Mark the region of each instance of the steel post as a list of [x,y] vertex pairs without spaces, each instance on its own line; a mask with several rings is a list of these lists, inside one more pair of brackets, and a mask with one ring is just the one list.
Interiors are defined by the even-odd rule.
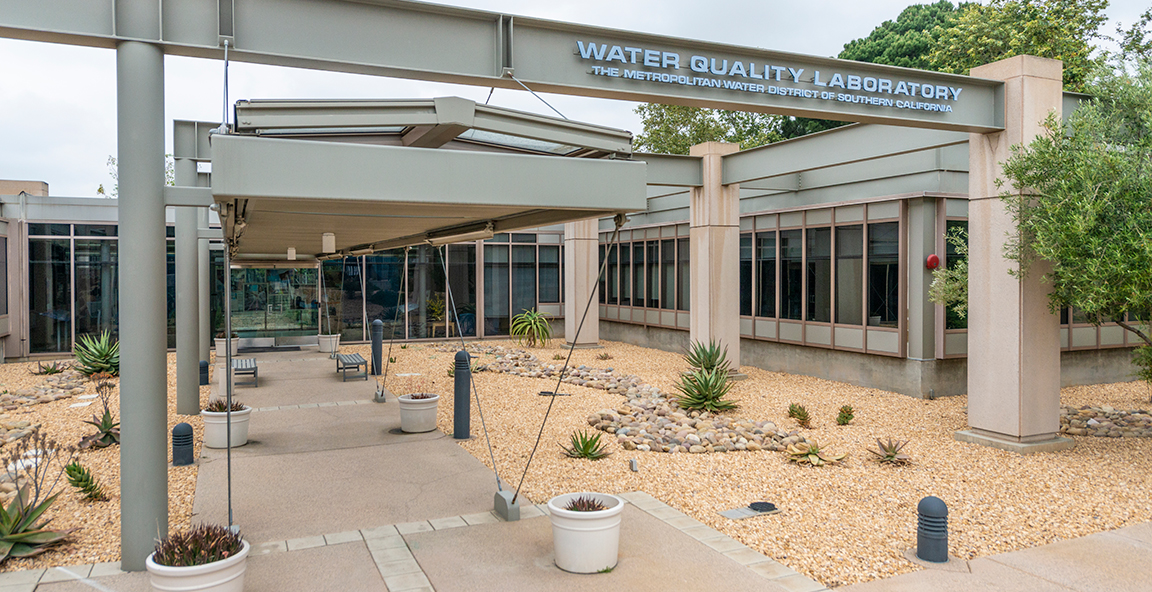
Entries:
[[455,354],[454,385],[454,426],[453,433],[454,439],[461,440],[470,439],[470,407],[471,381],[470,356],[466,350],[461,350]]
[[371,374],[375,376],[381,375],[383,370],[382,357],[382,342],[384,329],[382,320],[378,319],[372,321],[371,326]]
[[[141,41],[123,41],[117,47],[117,81],[119,261],[120,354],[121,366],[120,396],[121,428],[120,462],[121,504],[121,567],[128,571],[144,571],[146,558],[153,549],[157,534],[168,534],[167,463],[166,282],[166,252],[164,188],[164,59],[161,47]],[[158,3],[129,0],[117,1],[117,21],[125,34],[139,38],[158,37]]]
[[[188,207],[178,207],[175,212],[176,222],[176,320],[177,358],[177,413],[183,415],[195,415],[199,413],[199,373],[200,349],[199,305],[198,234],[196,209]],[[196,179],[196,163],[189,159],[178,159],[175,163],[175,181],[178,186],[194,186]],[[182,131],[178,127],[176,133]]]

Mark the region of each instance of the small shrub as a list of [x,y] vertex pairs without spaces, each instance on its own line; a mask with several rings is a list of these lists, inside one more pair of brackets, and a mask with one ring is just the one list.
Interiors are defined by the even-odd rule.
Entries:
[[877,459],[880,464],[890,464],[899,466],[909,464],[913,461],[910,456],[901,452],[902,448],[908,443],[908,440],[901,441],[889,438],[887,441],[882,441],[877,437],[877,449],[868,449]]
[[710,340],[707,345],[697,340],[692,343],[684,356],[685,362],[693,369],[708,371],[720,370],[729,371],[729,363],[726,356],[727,349],[715,340]]
[[811,418],[809,412],[801,405],[793,403],[789,405],[788,416],[796,420],[800,426],[809,429],[811,428]]
[[97,428],[96,433],[83,437],[79,444],[79,448],[103,448],[120,443],[120,434],[119,423],[111,412],[110,405],[111,396],[116,385],[113,381],[113,376],[108,373],[101,372],[94,374],[90,377],[95,386],[98,395],[102,404],[103,410],[101,417],[93,415],[91,420],[83,420],[88,424]]
[[603,353],[598,354],[597,358],[600,360],[608,360],[613,359],[613,356],[607,352],[603,352]]
[[848,425],[854,418],[854,408],[850,405],[845,405],[840,408],[836,421],[839,426]]
[[408,344],[401,344],[400,347],[400,349],[408,349]]
[[510,328],[510,335],[518,342],[524,342],[528,347],[545,346],[551,337],[551,326],[546,316],[532,308],[512,317]]
[[565,358],[566,357],[561,354],[554,354],[552,358],[554,360],[564,360]]
[[564,509],[572,511],[588,512],[595,511],[599,511],[607,509],[600,501],[594,498],[585,496],[580,496],[571,500],[566,504]]
[[559,445],[567,457],[574,458],[579,458],[593,460],[598,460],[607,457],[610,453],[607,449],[607,444],[601,442],[601,433],[595,433],[590,434],[581,430],[571,434],[570,438],[571,446]]
[[413,400],[423,400],[435,398],[438,395],[431,393],[412,393],[405,395],[408,399]]
[[153,559],[157,564],[176,567],[203,565],[233,557],[243,549],[243,540],[241,535],[233,532],[224,526],[203,524],[168,536],[157,543]]
[[73,462],[65,466],[65,474],[69,483],[87,499],[91,501],[102,501],[107,499],[101,485],[90,472],[77,461]]
[[37,369],[30,372],[34,375],[53,375],[62,373],[70,367],[67,363],[57,362],[54,361],[47,365],[41,363],[37,363]]
[[[217,398],[210,401],[208,405],[204,409],[204,411],[219,413],[224,413],[228,411],[229,407],[227,401],[222,398]],[[231,412],[238,412],[246,410],[248,407],[237,400],[233,400],[231,407]]]
[[[225,339],[226,335],[224,331],[221,331],[216,334],[215,338],[218,339]],[[231,334],[232,339],[233,338],[238,338],[239,336],[240,335],[236,332],[234,330]]]
[[390,362],[388,363],[395,364],[396,362],[396,358],[394,357],[389,357],[388,361]]
[[113,375],[119,375],[119,344],[117,340],[112,339],[110,332],[106,330],[97,337],[90,335],[80,335],[74,346],[73,353],[77,361],[76,369],[87,376],[99,373],[107,373]]
[[700,411],[717,412],[735,409],[737,404],[723,399],[732,388],[727,369],[718,369],[713,371],[697,370],[681,376],[676,388],[681,393],[676,402],[683,409]]
[[817,467],[832,464],[836,464],[847,457],[847,453],[835,454],[821,448],[815,440],[808,443],[800,443],[789,445],[786,452],[789,456],[789,461],[799,464],[809,464]]

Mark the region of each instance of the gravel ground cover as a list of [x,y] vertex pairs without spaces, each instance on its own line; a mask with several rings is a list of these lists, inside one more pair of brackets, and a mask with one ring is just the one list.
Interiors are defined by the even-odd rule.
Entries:
[[[80,451],[79,460],[102,484],[109,499],[98,502],[85,501],[62,477],[55,490],[62,492],[46,514],[51,520],[50,528],[62,530],[77,529],[65,543],[40,556],[24,559],[10,559],[0,565],[0,572],[120,560],[119,446]],[[82,437],[92,432],[95,428],[81,422],[103,412],[98,398],[82,399],[78,397],[96,393],[90,382],[85,384],[85,391],[52,402],[20,407],[4,412],[14,420],[25,420],[38,425],[51,438],[64,445],[77,445]],[[168,478],[170,529],[175,530],[190,526],[197,471],[197,465],[182,467],[169,467]],[[37,386],[50,377],[31,375],[36,363],[0,364],[0,390],[14,391]],[[168,397],[168,433],[177,423],[186,422],[193,426],[197,459],[202,439],[202,420],[197,416],[178,416],[175,412],[175,353],[168,355],[167,393]],[[118,386],[110,406],[115,416],[120,418]],[[209,387],[201,387],[201,403],[207,403]],[[7,461],[6,447],[0,447],[0,457]],[[73,407],[84,402],[91,405]]]
[[[587,490],[615,493],[641,489],[716,529],[831,587],[857,583],[916,570],[901,554],[915,545],[915,505],[924,495],[937,495],[949,503],[951,553],[967,559],[1056,542],[1152,519],[1152,439],[1075,437],[1077,445],[1072,451],[1024,456],[955,441],[951,434],[967,427],[965,396],[929,401],[837,382],[742,367],[749,379],[737,383],[730,396],[740,407],[721,416],[773,422],[782,429],[799,429],[786,413],[789,403],[803,404],[813,416],[812,428],[799,432],[835,452],[850,453],[843,465],[814,468],[788,464],[785,454],[768,450],[686,455],[624,450],[609,433],[604,436],[613,455],[596,462],[566,458],[559,447],[575,429],[589,429],[588,415],[624,405],[626,396],[565,383],[560,390],[572,396],[553,398],[536,394],[554,387],[557,381],[488,372],[477,373],[476,380],[497,470],[509,487],[517,487],[549,403],[554,405],[521,493],[537,503],[563,492]],[[397,394],[425,389],[440,394],[439,427],[448,434],[452,428],[452,379],[447,373],[455,352],[442,344],[413,344],[404,349],[393,346],[387,388]],[[678,354],[604,341],[604,349],[575,351],[573,364],[637,375],[664,392],[674,392],[675,377],[687,367]],[[1062,406],[1108,406],[1121,410],[1148,409],[1149,390],[1142,382],[1064,388]],[[906,439],[915,464],[907,467],[879,466],[867,451],[878,437]],[[770,501],[784,510],[778,514],[734,521],[717,513],[756,501]],[[472,439],[460,444],[488,466],[492,466],[479,414],[473,400]],[[554,340],[550,347],[529,350],[543,362],[568,353]],[[855,408],[855,418],[848,427],[835,425],[837,410],[847,403]],[[517,347],[513,342],[485,341],[483,346]],[[480,353],[476,363],[493,363],[495,355]],[[367,346],[351,346],[341,349],[369,354]],[[627,460],[637,459],[640,472],[630,472]]]

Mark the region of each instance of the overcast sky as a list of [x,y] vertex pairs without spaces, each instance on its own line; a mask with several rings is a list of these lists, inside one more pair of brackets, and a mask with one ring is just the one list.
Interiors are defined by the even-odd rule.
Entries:
[[[48,181],[51,195],[77,197],[94,196],[98,184],[111,185],[106,160],[116,154],[115,59],[114,51],[0,39],[0,178]],[[835,56],[847,41],[865,36],[882,21],[896,18],[909,0],[808,0],[804,2],[773,0],[585,0],[578,2],[541,2],[534,0],[442,0],[446,4],[521,15],[808,54]],[[484,102],[490,89],[484,88],[233,63],[229,75],[230,99],[285,98],[399,98],[456,95]],[[219,121],[222,113],[223,62],[175,57],[166,57],[166,90],[167,144],[171,146],[171,119]],[[633,113],[635,103],[547,94],[546,99],[569,118],[640,132],[639,118]],[[525,92],[497,89],[490,101],[494,105],[548,114],[552,111]],[[1112,0],[1105,32],[1112,33],[1117,20],[1129,26],[1147,6],[1147,0]]]

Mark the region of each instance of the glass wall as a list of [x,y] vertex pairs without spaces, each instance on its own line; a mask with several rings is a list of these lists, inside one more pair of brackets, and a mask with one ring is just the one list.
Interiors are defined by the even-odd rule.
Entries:
[[371,255],[365,257],[365,283],[366,289],[365,306],[368,323],[378,319],[384,323],[384,339],[405,339],[405,319],[406,289],[404,285],[405,273],[405,254],[401,248]]
[[803,245],[802,240],[803,230],[799,229],[780,231],[780,260],[781,264],[780,281],[781,318],[785,319],[800,320],[802,309],[803,253]]
[[753,288],[753,238],[751,234],[740,235],[740,243],[739,247],[740,257],[739,271],[740,281],[739,314],[743,316],[752,316]]
[[836,324],[862,325],[863,309],[862,305],[863,283],[863,226],[858,224],[836,227]]
[[76,239],[75,244],[75,321],[77,334],[97,334],[106,330],[118,336],[118,302],[117,293],[118,279],[117,240]]
[[[340,259],[323,262],[323,305],[320,309],[319,325],[322,334],[340,334],[342,341],[364,341],[367,337],[364,332],[364,318],[365,314],[363,261],[362,257],[348,257]],[[234,297],[237,285],[233,285]]]
[[70,351],[72,342],[71,327],[71,245],[69,239],[39,239],[29,238],[29,346],[32,353]]
[[[476,246],[472,244],[448,245],[449,287],[451,291],[449,317],[449,337],[470,337],[477,335],[476,297],[477,293]],[[545,284],[543,263],[541,269],[541,284]],[[555,274],[559,274],[559,262],[557,258]],[[454,315],[451,310],[452,303],[456,308]]]
[[[949,305],[945,307],[945,329],[967,329],[967,318],[957,313],[953,305]],[[944,266],[950,266],[960,262],[964,259],[957,251],[956,247],[950,242],[945,239],[945,260],[942,262]],[[950,235],[956,228],[962,229],[967,236],[968,224],[967,220],[946,220],[946,237]],[[1062,324],[1067,322],[1063,319]]]
[[868,325],[894,328],[898,326],[899,300],[899,222],[887,222],[878,224],[870,224],[868,228]]
[[807,228],[807,321],[827,323],[831,321],[831,228]]
[[[688,233],[687,224],[680,225],[631,230],[632,240],[624,240],[618,243],[600,245],[600,261],[603,265],[607,256],[606,275],[602,282],[601,304],[627,306],[636,309],[688,311],[690,303],[690,254],[688,238],[652,238],[657,235],[664,236]],[[618,313],[610,311],[608,319],[630,322],[686,328],[686,319],[671,315],[663,315],[626,311]],[[612,233],[602,233],[599,240],[608,241]]]
[[[484,330],[486,335],[508,335],[510,326],[509,257],[509,246],[500,244],[484,244]],[[491,241],[507,240],[507,237],[494,237]]]
[[757,287],[757,308],[756,315],[763,317],[775,317],[776,303],[776,231],[755,233],[756,241],[756,264],[755,273],[759,279]]

